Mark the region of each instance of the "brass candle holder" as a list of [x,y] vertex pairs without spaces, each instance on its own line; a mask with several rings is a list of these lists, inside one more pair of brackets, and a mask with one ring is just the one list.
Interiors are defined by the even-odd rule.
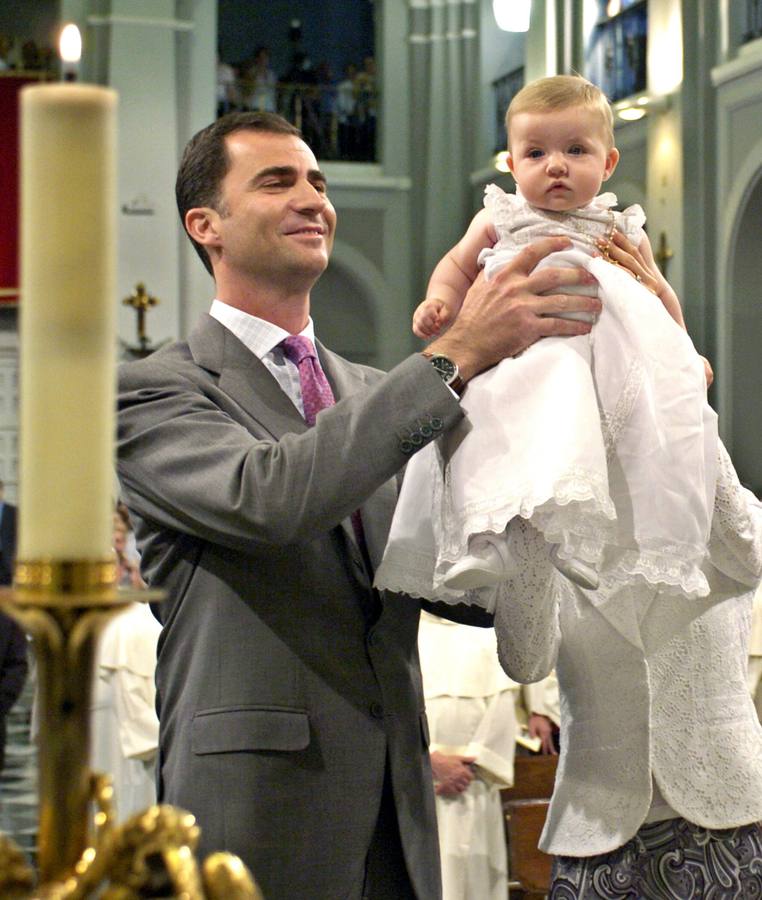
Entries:
[[239,858],[225,852],[212,855],[200,867],[194,855],[200,831],[191,813],[170,806],[157,804],[117,826],[113,815],[111,777],[89,771],[90,715],[93,674],[98,637],[107,623],[132,602],[159,599],[159,592],[118,590],[115,558],[109,558],[68,562],[41,560],[16,562],[14,588],[0,589],[0,606],[32,635],[38,670],[39,738],[39,779],[38,880],[22,853],[10,839],[0,835],[0,896],[6,900],[139,900],[174,897],[184,900],[262,900],[258,887]]

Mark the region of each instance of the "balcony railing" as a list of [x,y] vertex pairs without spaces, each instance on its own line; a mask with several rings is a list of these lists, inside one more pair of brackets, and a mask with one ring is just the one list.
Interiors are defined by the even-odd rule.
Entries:
[[605,10],[611,6],[600,0],[602,9],[600,19],[591,32],[587,53],[586,75],[593,82],[613,101],[647,90],[647,71],[646,67],[648,8],[647,0],[637,0],[622,4],[623,8],[615,15],[609,15]]
[[375,86],[355,87],[331,84],[314,84],[282,82],[265,86],[241,80],[227,86],[226,99],[218,102],[218,115],[237,110],[259,109],[279,113],[299,128],[318,159],[353,161],[376,161],[376,127],[379,96]]

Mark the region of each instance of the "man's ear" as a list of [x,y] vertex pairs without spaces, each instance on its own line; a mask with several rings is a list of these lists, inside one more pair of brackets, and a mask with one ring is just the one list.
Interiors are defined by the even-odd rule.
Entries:
[[210,207],[200,207],[189,209],[185,216],[185,226],[189,236],[199,244],[210,247],[220,245],[219,227],[220,217],[219,213]]
[[612,147],[607,154],[605,163],[603,181],[607,180],[614,172],[618,163],[620,156],[619,152],[616,147]]

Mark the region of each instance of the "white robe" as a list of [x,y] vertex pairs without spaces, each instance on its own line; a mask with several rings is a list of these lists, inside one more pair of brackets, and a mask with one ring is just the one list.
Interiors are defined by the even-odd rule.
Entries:
[[[443,884],[443,900],[505,900],[508,874],[504,826],[500,789],[513,784],[515,742],[520,730],[516,714],[522,686],[507,677],[498,663],[494,631],[449,622],[422,612],[419,636],[419,649],[432,751],[474,757],[478,775],[465,792],[453,797],[436,796],[436,802]],[[537,703],[541,703],[542,687],[537,684]],[[530,711],[543,712],[532,701]]]
[[91,753],[91,766],[94,771],[111,774],[114,784],[114,806],[118,820],[123,820],[156,802],[155,769],[159,725],[155,710],[155,694],[154,675],[156,660],[156,646],[161,627],[146,604],[135,603],[109,623],[101,636],[96,661],[91,717],[92,738]]
[[749,696],[746,679],[753,593],[762,577],[762,504],[741,487],[725,450],[720,446],[717,488],[708,559],[703,569],[712,591],[707,599],[672,595],[641,583],[622,579],[604,559],[600,590],[584,592],[561,577],[535,547],[544,539],[525,522],[519,528],[523,542],[520,574],[497,589],[495,625],[501,660],[512,677],[527,682],[540,679],[555,666],[560,686],[562,745],[554,792],[539,848],[546,852],[566,856],[590,856],[614,850],[626,843],[653,812],[654,802],[666,803],[675,814],[706,828],[726,829],[762,819],[762,731]]

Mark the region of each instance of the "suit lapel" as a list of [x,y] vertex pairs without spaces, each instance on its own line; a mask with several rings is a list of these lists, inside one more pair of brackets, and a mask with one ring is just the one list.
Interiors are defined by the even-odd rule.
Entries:
[[207,314],[191,335],[188,342],[195,361],[204,368],[219,375],[219,387],[232,399],[273,438],[277,439],[288,433],[305,431],[308,427],[297,409],[262,362],[234,335],[225,327]]
[[[276,440],[285,434],[305,432],[308,427],[297,409],[262,362],[228,329],[209,315],[205,315],[188,339],[189,348],[197,364],[219,376],[219,386],[259,427]],[[361,508],[363,523],[368,550],[374,570],[380,564],[397,498],[396,484],[391,480],[380,487]],[[366,387],[368,382],[363,369],[344,360],[316,341],[319,358],[337,401],[349,396]],[[347,517],[340,526],[349,540],[356,543],[351,521]]]

